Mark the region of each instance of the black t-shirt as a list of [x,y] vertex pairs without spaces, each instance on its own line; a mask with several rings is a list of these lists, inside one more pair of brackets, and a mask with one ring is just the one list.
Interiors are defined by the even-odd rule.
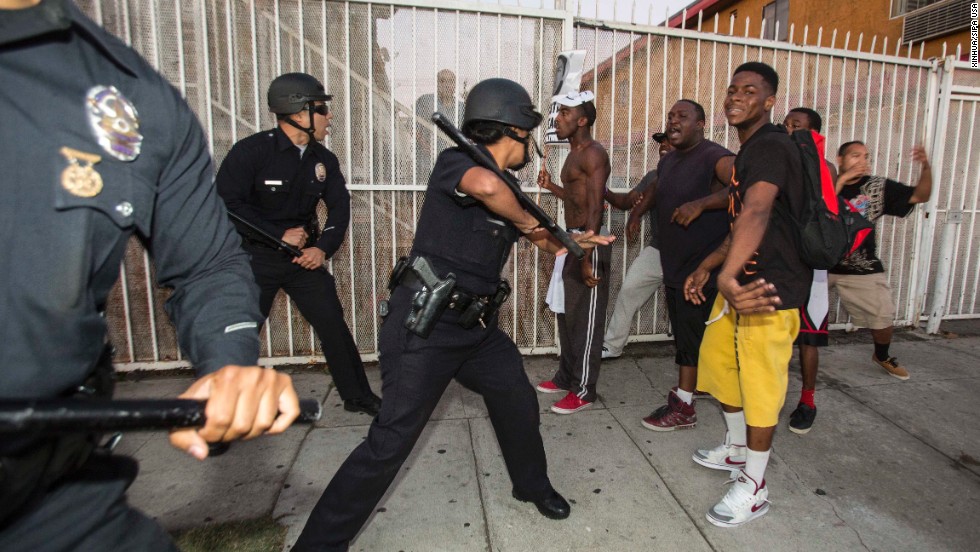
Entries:
[[[847,201],[868,220],[873,222],[885,214],[905,218],[913,209],[914,205],[909,202],[914,192],[914,188],[883,177],[872,176],[863,178],[855,184],[844,186],[838,195]],[[875,232],[873,228],[871,233],[857,249],[829,272],[837,274],[871,274],[884,272],[883,264],[877,256]]]
[[[729,212],[732,225],[741,211],[745,194],[756,182],[765,181],[777,186],[780,190],[775,201],[780,202],[797,217],[801,216],[804,197],[801,156],[790,136],[777,125],[767,124],[759,129],[742,146],[735,160],[735,173],[729,191],[730,206]],[[809,293],[812,279],[812,270],[803,263],[799,256],[794,233],[798,232],[793,223],[782,216],[774,205],[765,234],[756,252],[743,268],[739,281],[743,285],[760,278],[774,284],[781,301],[780,309],[799,308],[804,304]]]
[[464,174],[477,164],[464,152],[457,148],[449,148],[440,154],[431,174],[411,253],[424,256],[433,264],[439,278],[452,271],[457,277],[457,285],[470,292],[482,295],[495,293],[503,266],[520,234],[513,224],[493,213],[480,203],[458,192],[457,188]]
[[[729,231],[728,215],[724,210],[705,211],[686,228],[670,220],[674,210],[684,204],[710,195],[715,176],[715,167],[720,158],[735,155],[725,148],[709,140],[703,140],[689,151],[672,151],[661,159],[657,171],[659,175],[655,207],[661,245],[660,250],[665,284],[670,287],[681,287],[686,277],[693,272],[704,259],[721,245]],[[714,275],[707,285],[713,288],[715,283]]]

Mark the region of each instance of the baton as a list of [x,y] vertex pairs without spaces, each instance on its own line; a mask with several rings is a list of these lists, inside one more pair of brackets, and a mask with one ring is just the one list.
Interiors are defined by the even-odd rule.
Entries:
[[[43,433],[134,430],[157,430],[196,427],[200,427],[206,424],[205,401],[187,399],[139,400],[78,399],[38,399],[34,400],[0,400],[0,433],[31,432]],[[300,412],[294,423],[308,424],[319,420],[322,414],[320,403],[313,399],[299,400]]]
[[277,249],[288,253],[294,257],[302,257],[303,253],[299,249],[272,235],[248,220],[229,210],[228,213],[231,218],[245,227],[252,233],[271,246]]
[[585,253],[581,246],[576,242],[536,203],[521,190],[520,185],[514,176],[504,171],[486,154],[482,151],[457,128],[450,121],[447,117],[440,112],[435,112],[432,116],[433,122],[474,160],[480,165],[492,171],[507,184],[516,197],[523,208],[527,211],[572,254],[580,260],[584,257]]
[[[229,210],[228,214],[234,221],[243,225],[250,232],[275,249],[283,251],[296,258],[303,257],[303,251],[274,236],[237,214]],[[316,269],[325,272],[327,271],[326,267],[321,265]]]

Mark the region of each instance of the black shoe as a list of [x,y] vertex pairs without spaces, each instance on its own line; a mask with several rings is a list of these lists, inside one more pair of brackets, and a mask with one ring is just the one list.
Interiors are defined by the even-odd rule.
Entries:
[[550,495],[536,501],[527,500],[520,498],[516,492],[511,493],[515,499],[524,502],[533,502],[541,514],[548,518],[556,520],[560,520],[568,518],[570,514],[570,504],[556,491],[552,491]]
[[373,417],[378,415],[381,405],[381,399],[372,393],[369,393],[368,395],[344,401],[344,410],[352,412],[363,412]]
[[789,429],[793,432],[799,434],[805,434],[810,431],[816,415],[816,408],[807,405],[803,403],[799,403],[797,407],[790,416],[790,420]]

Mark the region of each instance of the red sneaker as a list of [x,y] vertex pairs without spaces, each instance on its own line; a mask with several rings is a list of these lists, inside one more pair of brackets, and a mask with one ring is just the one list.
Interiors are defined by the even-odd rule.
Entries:
[[550,380],[546,380],[539,383],[535,387],[538,392],[545,393],[560,393],[567,391],[558,387]]
[[572,414],[592,406],[592,402],[581,400],[576,394],[569,392],[564,398],[552,405],[551,410],[558,414]]
[[671,431],[679,429],[689,429],[695,427],[697,420],[695,409],[693,404],[688,405],[676,395],[676,386],[668,395],[668,403],[655,411],[649,416],[642,419],[642,425],[648,429],[655,431]]

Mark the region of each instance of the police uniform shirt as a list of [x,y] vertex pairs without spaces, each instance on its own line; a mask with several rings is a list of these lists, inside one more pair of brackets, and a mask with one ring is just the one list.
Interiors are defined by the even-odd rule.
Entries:
[[311,141],[302,153],[280,127],[258,133],[244,139],[234,145],[221,165],[216,180],[217,190],[229,209],[277,238],[282,237],[287,229],[305,226],[315,214],[318,201],[324,200],[328,210],[328,217],[322,234],[315,245],[326,253],[327,258],[332,257],[342,244],[350,220],[350,196],[336,156],[319,142]]
[[424,256],[434,264],[439,277],[444,277],[450,271],[457,276],[457,285],[470,292],[480,295],[489,295],[495,293],[503,266],[520,234],[512,223],[500,218],[481,204],[460,193],[457,188],[464,174],[477,164],[470,156],[458,148],[443,150],[438,158],[432,172],[418,224],[411,254]]
[[[46,0],[34,7],[0,14],[0,188],[0,225],[2,232],[0,287],[0,396],[7,398],[50,397],[81,383],[100,356],[108,327],[100,312],[118,275],[128,240],[134,232],[143,238],[155,261],[157,281],[175,289],[165,307],[175,323],[180,344],[201,375],[231,364],[255,365],[258,355],[259,296],[238,238],[213,187],[211,163],[202,129],[178,92],[132,50],[84,16],[74,5],[58,0]],[[127,117],[126,106],[135,110]]]

